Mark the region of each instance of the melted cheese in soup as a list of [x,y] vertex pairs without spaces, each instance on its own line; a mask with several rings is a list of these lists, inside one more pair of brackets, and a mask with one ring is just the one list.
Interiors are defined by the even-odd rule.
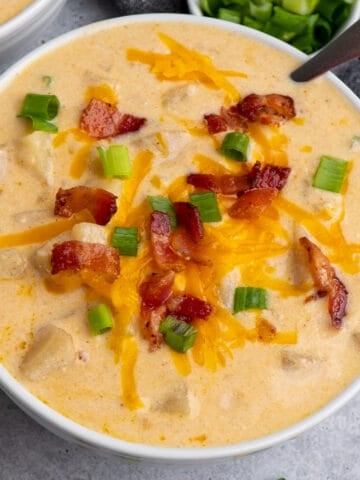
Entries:
[[[360,132],[360,113],[324,78],[303,85],[291,82],[288,75],[297,63],[292,57],[240,35],[200,25],[147,23],[114,27],[75,40],[38,59],[2,89],[0,112],[1,209],[0,254],[1,277],[0,362],[30,391],[53,409],[87,427],[129,441],[171,446],[202,446],[228,444],[263,436],[301,420],[327,403],[354,379],[360,372],[360,262],[359,197],[360,159],[351,139]],[[219,111],[251,93],[277,93],[294,98],[297,116],[279,126],[252,125],[249,130],[250,144],[248,164],[258,162],[291,167],[290,179],[269,208],[256,220],[229,218],[226,212],[234,198],[218,195],[223,221],[205,224],[204,252],[212,261],[208,266],[187,261],[185,270],[175,274],[175,289],[208,300],[215,309],[208,319],[194,321],[198,332],[194,347],[182,355],[165,344],[152,353],[141,329],[139,285],[155,267],[149,242],[148,220],[151,209],[146,197],[162,195],[174,201],[186,201],[195,189],[184,180],[189,173],[242,174],[245,164],[227,159],[218,152],[222,134],[210,135],[204,126],[203,115]],[[55,287],[48,266],[53,244],[73,239],[108,244],[115,225],[139,227],[140,243],[138,257],[120,256],[121,273],[109,289],[97,284],[72,286],[68,275],[67,288]],[[348,292],[348,303],[341,330],[332,328],[328,311],[328,296],[316,298],[306,256],[298,240],[304,235],[322,248]],[[79,185],[103,188],[117,195],[118,210],[105,228],[92,224],[86,211],[64,220],[53,214],[56,191]],[[93,96],[117,105],[120,111],[148,119],[140,130],[100,141],[79,130],[79,115]],[[32,132],[30,120],[16,117],[27,92],[57,95],[61,106],[55,122],[59,133]],[[321,155],[329,155],[350,162],[342,193],[334,193],[311,186]],[[131,179],[105,179],[100,167],[97,147],[113,144],[127,145],[132,163]],[[233,313],[234,289],[244,285],[267,289],[268,308]],[[93,336],[88,328],[87,310],[99,301],[111,307],[115,326],[104,335]],[[276,328],[276,335],[264,342],[256,327],[260,317]],[[180,43],[170,52],[168,36]]]

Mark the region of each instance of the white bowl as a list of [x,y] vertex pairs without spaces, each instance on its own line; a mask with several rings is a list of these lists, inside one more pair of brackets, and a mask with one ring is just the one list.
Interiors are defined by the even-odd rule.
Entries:
[[[360,391],[360,376],[338,395],[322,408],[306,418],[288,427],[257,439],[224,446],[199,448],[175,448],[151,446],[142,444],[126,442],[91,430],[82,426],[58,413],[43,403],[26,390],[4,367],[0,365],[0,388],[22,409],[39,423],[54,433],[63,438],[94,449],[99,453],[109,453],[138,462],[150,462],[180,464],[217,462],[221,460],[232,458],[239,458],[245,455],[263,450],[295,437],[320,422],[343,406]],[[10,82],[25,68],[43,54],[51,52],[60,46],[66,44],[79,37],[83,37],[102,30],[119,25],[129,25],[146,22],[155,22],[159,24],[179,21],[194,25],[208,25],[255,39],[286,53],[299,60],[303,60],[307,56],[287,44],[260,32],[226,22],[203,17],[175,14],[147,14],[119,18],[99,22],[68,33],[42,46],[18,62],[0,77],[0,91]],[[328,79],[340,92],[346,98],[353,103],[360,113],[360,100],[339,80],[329,72]]]
[[[348,18],[344,24],[338,30],[333,38],[334,38],[341,34],[345,30],[351,26],[354,22],[360,18],[360,0],[356,0],[353,5],[351,12]],[[200,0],[187,0],[188,8],[190,12],[194,15],[201,16],[205,16],[200,7]]]
[[44,27],[54,21],[57,15],[67,0],[33,0],[27,7],[14,17],[3,24],[0,24],[0,62],[8,62],[13,59],[17,55],[24,53],[24,48],[29,40],[39,35]]

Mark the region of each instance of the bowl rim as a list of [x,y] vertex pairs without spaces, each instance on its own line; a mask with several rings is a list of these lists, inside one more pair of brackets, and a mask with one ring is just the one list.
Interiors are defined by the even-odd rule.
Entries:
[[[17,381],[4,366],[0,363],[0,388],[25,412],[46,428],[59,436],[83,445],[134,460],[143,460],[166,463],[194,463],[206,461],[216,461],[242,456],[266,449],[293,438],[314,426],[341,408],[360,391],[360,375],[356,378],[344,389],[326,404],[309,416],[287,427],[256,439],[239,442],[234,444],[206,447],[177,447],[155,446],[126,441],[97,432],[81,425],[57,412],[39,400]],[[8,85],[16,75],[38,58],[70,42],[74,39],[118,26],[142,23],[183,23],[210,26],[249,37],[288,54],[299,61],[308,59],[306,55],[293,47],[273,37],[247,27],[216,19],[182,14],[161,13],[134,15],[103,20],[68,32],[39,47],[18,61],[0,76],[0,91]],[[350,89],[331,73],[324,75],[340,93],[360,111],[360,100]]]
[[33,1],[17,14],[4,23],[0,24],[0,40],[2,40],[8,36],[17,32],[27,23],[38,17],[50,3],[52,8],[55,7],[56,3],[61,3],[67,0],[31,0]]

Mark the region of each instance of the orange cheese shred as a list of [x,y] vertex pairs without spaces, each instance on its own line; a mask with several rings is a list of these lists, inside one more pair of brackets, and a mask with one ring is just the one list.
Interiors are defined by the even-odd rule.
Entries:
[[246,74],[238,73],[231,71],[223,71],[216,68],[209,56],[188,48],[167,35],[160,33],[159,38],[170,50],[170,54],[159,54],[131,48],[127,50],[127,60],[140,62],[150,65],[150,70],[159,80],[182,81],[197,81],[201,83],[206,87],[224,91],[231,102],[237,102],[240,96],[238,90],[227,80],[226,76],[246,76]]

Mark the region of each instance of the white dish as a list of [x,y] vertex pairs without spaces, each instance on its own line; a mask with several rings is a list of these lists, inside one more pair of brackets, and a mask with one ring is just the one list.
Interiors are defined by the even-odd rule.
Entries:
[[[342,407],[355,395],[360,391],[360,378],[356,379],[336,397],[315,413],[291,426],[266,436],[254,440],[242,442],[226,446],[199,448],[178,448],[158,447],[122,441],[90,430],[66,418],[53,410],[32,395],[12,377],[6,369],[0,365],[0,388],[9,395],[17,405],[38,422],[54,433],[68,440],[96,449],[100,453],[110,453],[136,461],[171,463],[195,463],[214,462],[230,458],[236,458],[268,448],[295,437],[318,423]],[[47,54],[62,45],[66,44],[79,37],[83,37],[102,30],[119,25],[130,25],[141,22],[169,23],[182,21],[194,25],[209,25],[229,31],[235,34],[239,33],[262,42],[290,55],[299,61],[305,59],[305,55],[286,44],[260,32],[229,23],[207,18],[199,18],[194,16],[171,14],[151,14],[126,17],[104,21],[70,32],[42,46],[12,66],[0,79],[0,89],[13,80],[23,69],[28,67],[32,62],[43,54]],[[328,74],[329,81],[360,111],[360,100],[341,82],[333,74]]]
[[9,20],[5,23],[0,25],[0,62],[8,62],[16,56],[24,53],[24,48],[29,40],[39,34],[43,28],[52,22],[65,4],[66,0],[35,0],[17,15]]

